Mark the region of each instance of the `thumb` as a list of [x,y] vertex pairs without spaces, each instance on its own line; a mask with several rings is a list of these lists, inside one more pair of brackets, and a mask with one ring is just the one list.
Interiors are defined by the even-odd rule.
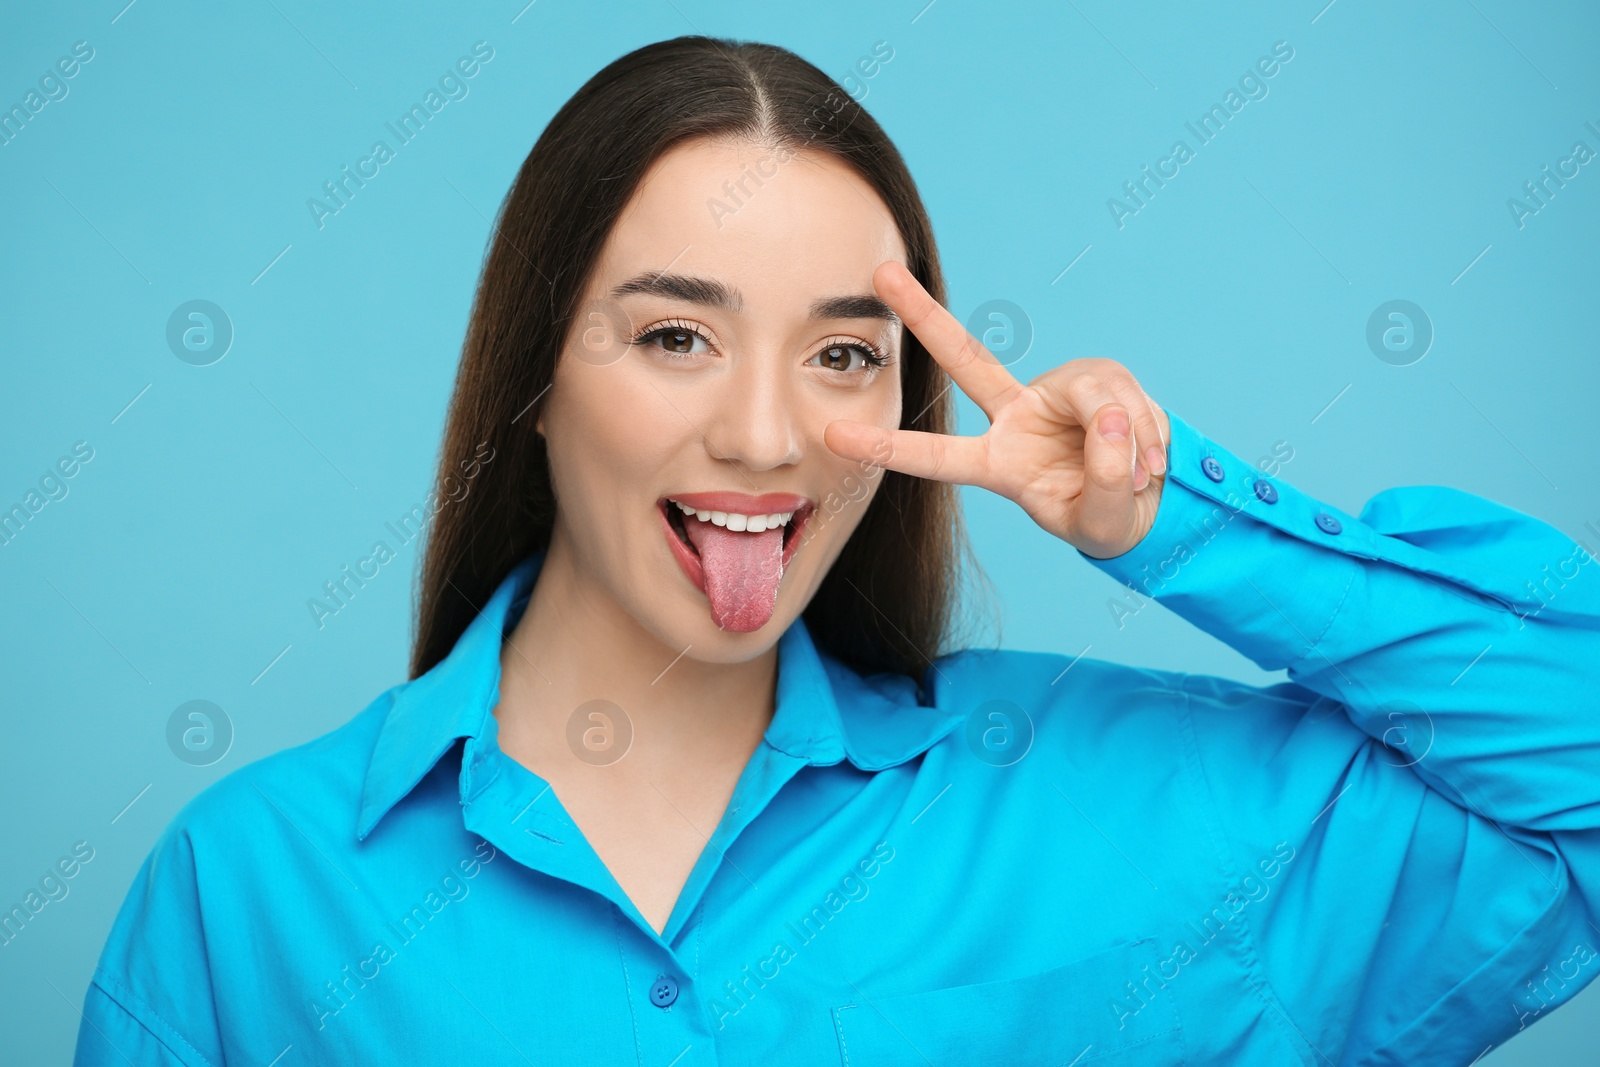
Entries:
[[1119,404],[1109,403],[1096,410],[1084,440],[1084,482],[1076,524],[1084,536],[1103,546],[1119,546],[1133,523],[1135,515],[1134,469],[1137,445],[1129,412]]

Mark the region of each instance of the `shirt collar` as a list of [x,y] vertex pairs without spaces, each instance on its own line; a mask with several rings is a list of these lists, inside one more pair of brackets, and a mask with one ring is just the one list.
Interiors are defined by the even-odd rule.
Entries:
[[[463,738],[483,735],[498,697],[501,646],[525,610],[543,558],[542,550],[527,557],[509,572],[445,658],[420,677],[398,686],[377,739],[364,780],[356,837],[361,840]],[[775,749],[819,766],[847,760],[864,771],[882,770],[917,757],[952,730],[960,718],[954,711],[920,704],[916,682],[904,675],[884,674],[863,677],[815,645],[803,620],[798,617],[778,641],[778,673],[775,710],[764,740]]]

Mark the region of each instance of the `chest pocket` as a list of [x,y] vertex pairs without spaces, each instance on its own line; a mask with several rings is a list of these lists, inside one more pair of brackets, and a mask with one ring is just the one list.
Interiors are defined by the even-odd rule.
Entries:
[[[1174,988],[1146,978],[1157,973],[1158,955],[1153,939],[1139,939],[1055,968],[1014,978],[855,1001],[831,1009],[843,1067],[910,1065],[921,1067],[1012,1067],[1029,1064],[1050,1067],[1112,1067],[1116,1065],[1180,1065],[1186,1062]],[[1129,982],[1144,985],[1140,997],[1128,990]]]

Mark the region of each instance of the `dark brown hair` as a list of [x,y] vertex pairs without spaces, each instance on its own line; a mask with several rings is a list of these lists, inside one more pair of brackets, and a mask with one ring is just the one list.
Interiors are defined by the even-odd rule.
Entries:
[[[477,458],[493,457],[474,471],[469,491],[443,505],[429,529],[421,567],[410,676],[417,677],[442,660],[506,574],[531,552],[548,546],[556,508],[543,440],[533,426],[601,246],[650,164],[678,143],[694,137],[747,138],[773,146],[826,152],[849,164],[885,201],[904,242],[909,270],[941,305],[946,294],[930,222],[904,160],[881,128],[833,79],[799,56],[775,45],[687,35],[636,49],[601,69],[560,108],[538,138],[502,203],[472,308],[438,464],[439,493]],[[886,471],[876,496],[803,615],[818,646],[864,672],[893,671],[919,677],[947,640],[965,546],[954,487]],[[909,330],[902,343],[902,428],[939,432],[953,430],[953,405],[948,379]]]

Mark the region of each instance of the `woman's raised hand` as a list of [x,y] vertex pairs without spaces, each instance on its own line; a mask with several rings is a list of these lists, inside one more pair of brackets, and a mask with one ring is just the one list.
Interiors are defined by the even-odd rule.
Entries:
[[1151,400],[1127,369],[1113,360],[1098,358],[1073,359],[1022,384],[896,261],[879,265],[873,276],[875,289],[968,397],[987,415],[991,425],[982,436],[969,437],[880,428],[852,421],[834,421],[825,429],[825,442],[834,453],[915,476],[983,487],[1015,501],[1042,527],[1094,558],[1118,556],[1138,543],[1154,523],[1163,484],[1170,429],[1166,414]]

